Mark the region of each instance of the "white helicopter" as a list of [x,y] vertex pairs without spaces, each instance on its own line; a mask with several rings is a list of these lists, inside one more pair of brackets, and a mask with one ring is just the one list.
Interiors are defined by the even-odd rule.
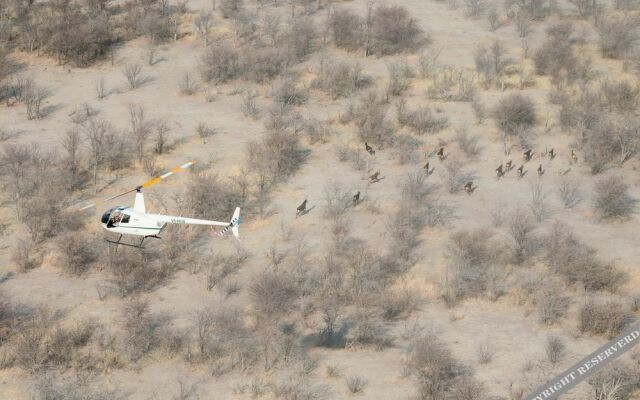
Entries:
[[[105,239],[110,243],[141,248],[145,238],[160,238],[159,234],[167,224],[183,224],[217,226],[225,227],[219,234],[223,235],[230,229],[235,238],[239,240],[240,208],[236,207],[230,222],[225,222],[146,213],[146,211],[142,189],[147,188],[163,180],[177,172],[187,169],[196,162],[192,161],[172,169],[166,173],[154,178],[135,188],[110,197],[99,202],[86,205],[79,209],[84,210],[106,202],[136,191],[133,207],[120,206],[111,208],[104,212],[101,218],[101,224],[105,230],[119,234],[118,240]],[[121,241],[123,235],[142,236],[139,244],[126,243]]]

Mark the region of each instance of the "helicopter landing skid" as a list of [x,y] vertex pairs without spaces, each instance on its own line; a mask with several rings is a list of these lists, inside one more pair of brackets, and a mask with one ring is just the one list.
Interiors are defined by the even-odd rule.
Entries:
[[140,241],[138,244],[127,243],[121,241],[123,235],[121,234],[120,234],[117,240],[113,240],[106,238],[104,239],[110,244],[114,244],[116,252],[117,252],[117,246],[120,245],[137,248],[142,249],[146,248],[143,245],[144,241],[148,238],[152,238],[161,239],[161,237],[157,235],[152,235],[144,236]]

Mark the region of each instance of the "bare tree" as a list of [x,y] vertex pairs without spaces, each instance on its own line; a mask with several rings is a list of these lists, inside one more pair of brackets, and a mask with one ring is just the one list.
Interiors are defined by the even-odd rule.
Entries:
[[138,160],[140,163],[144,159],[145,155],[148,138],[151,133],[152,124],[146,117],[146,111],[142,105],[130,104],[128,108],[129,114],[130,131],[134,141]]
[[598,180],[595,185],[595,190],[594,207],[601,217],[606,219],[615,218],[627,218],[634,213],[637,200],[628,194],[629,187],[619,175],[613,175],[612,176],[604,177]]
[[142,67],[139,63],[131,62],[133,63],[128,63],[122,68],[121,73],[125,76],[128,85],[131,90],[138,88],[142,83],[143,79],[142,78]]
[[197,30],[198,34],[202,40],[205,47],[209,45],[209,37],[210,33],[213,23],[210,12],[201,12],[195,17],[194,24]]

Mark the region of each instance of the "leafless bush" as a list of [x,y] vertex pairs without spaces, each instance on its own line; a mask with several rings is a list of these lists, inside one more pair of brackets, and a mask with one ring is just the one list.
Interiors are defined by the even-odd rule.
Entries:
[[624,274],[616,268],[614,264],[602,262],[597,256],[596,250],[581,243],[567,227],[560,223],[555,223],[544,242],[545,252],[545,259],[553,271],[563,276],[571,283],[582,282],[587,291],[608,290],[614,292],[624,280]]
[[122,311],[123,324],[123,328],[126,334],[125,344],[128,355],[132,361],[137,361],[152,350],[157,343],[157,326],[150,312],[148,302],[139,298],[134,298],[125,304]]
[[549,325],[555,324],[561,318],[565,315],[570,304],[570,298],[563,294],[561,288],[552,286],[544,288],[538,292],[536,298],[538,318],[540,322]]
[[455,193],[461,190],[466,183],[474,180],[475,174],[465,169],[464,164],[461,160],[451,157],[449,157],[443,164],[442,175],[445,186],[450,193]]
[[271,80],[278,76],[287,70],[290,55],[286,49],[269,46],[255,48],[245,49],[243,53],[243,67],[247,78],[257,83],[263,83]]
[[411,164],[419,162],[421,160],[419,151],[422,142],[409,134],[400,133],[394,136],[393,140],[390,147],[393,154],[397,161],[401,164]]
[[569,22],[560,22],[549,27],[546,31],[547,36],[545,41],[539,49],[534,53],[534,61],[537,73],[543,75],[548,75],[558,80],[562,76],[568,76],[575,74],[578,60],[574,52],[574,41],[571,37],[573,33],[573,25]]
[[560,195],[563,205],[568,208],[572,208],[578,204],[582,200],[582,196],[580,188],[581,186],[580,182],[576,179],[572,177],[562,176],[558,190],[558,192]]
[[33,391],[34,400],[55,400],[59,399],[72,400],[81,400],[89,398],[97,400],[115,400],[122,399],[124,395],[119,391],[107,388],[105,384],[99,383],[86,374],[71,374],[71,376],[63,376],[61,373],[49,372],[37,377]]
[[433,335],[426,335],[415,338],[412,342],[409,349],[410,353],[406,361],[406,368],[408,373],[414,376],[418,379],[418,398],[428,400],[434,400],[451,393],[454,389],[456,382],[470,374],[469,370],[459,362],[453,358],[449,350],[438,338]]
[[40,266],[42,262],[42,258],[35,248],[35,244],[30,239],[19,239],[16,245],[12,251],[11,258],[13,262],[17,265],[20,271],[25,272]]
[[334,181],[327,184],[324,191],[324,195],[325,207],[324,214],[326,217],[337,221],[343,216],[352,204],[352,194],[344,189],[344,186]]
[[475,62],[476,70],[483,78],[485,87],[488,87],[493,84],[499,87],[503,84],[502,80],[505,73],[506,68],[514,63],[514,60],[506,54],[506,50],[501,41],[497,40],[489,47],[479,46],[475,52]]
[[291,51],[294,61],[301,61],[315,50],[318,33],[314,21],[312,17],[301,16],[291,21],[288,31],[284,34],[286,42],[285,46]]
[[484,229],[474,231],[463,231],[455,233],[451,236],[447,251],[449,262],[443,288],[443,297],[448,304],[452,304],[465,298],[483,295],[496,287],[495,280],[499,274],[498,270],[500,262],[500,254],[495,245],[491,240],[492,234]]
[[241,108],[244,115],[255,119],[260,115],[260,109],[255,100],[257,94],[252,91],[248,90],[243,93]]
[[210,32],[212,27],[213,23],[210,12],[201,12],[195,17],[194,24],[198,33],[202,40],[205,47],[208,46]]
[[349,162],[353,168],[359,171],[364,170],[367,166],[367,159],[368,155],[363,154],[363,152],[353,148],[347,145],[343,146],[336,146],[336,153],[339,161],[344,162]]
[[209,137],[214,136],[217,132],[215,128],[209,126],[204,123],[199,123],[197,127],[196,126],[196,131],[199,137],[206,143],[206,139]]
[[151,290],[162,282],[167,278],[166,271],[162,270],[160,265],[149,260],[145,255],[138,252],[119,250],[118,254],[110,261],[109,269],[111,276],[110,282],[117,287],[119,294],[123,297],[139,292]]
[[441,50],[426,52],[420,55],[418,62],[418,66],[420,74],[422,78],[429,78],[433,77],[438,70],[438,60]]
[[242,192],[235,187],[230,181],[223,181],[213,174],[202,173],[192,175],[187,185],[187,189],[183,201],[183,207],[192,214],[201,216],[206,219],[219,219],[223,217],[232,215],[235,208],[243,205]]
[[558,363],[564,358],[566,351],[566,345],[564,341],[558,336],[553,335],[549,335],[546,339],[545,348],[545,352],[548,361],[554,365]]
[[434,116],[430,108],[426,106],[423,106],[413,110],[407,109],[406,102],[403,98],[398,103],[396,108],[398,123],[402,126],[407,126],[412,129],[415,133],[419,135],[436,133],[444,129],[448,126],[448,118],[445,116]]
[[332,11],[327,20],[327,26],[332,36],[334,44],[338,47],[350,50],[354,50],[358,48],[363,44],[364,36],[363,26],[364,22],[362,18],[346,8],[339,8]]
[[219,2],[218,7],[224,18],[230,18],[241,11],[243,10],[244,0],[220,0],[220,4]]
[[181,94],[189,96],[194,94],[196,90],[197,86],[197,82],[193,78],[190,72],[184,72],[180,77],[178,81],[178,87]]
[[391,345],[392,341],[389,335],[388,328],[385,322],[378,313],[373,312],[369,309],[360,306],[355,312],[350,315],[350,321],[351,325],[346,337],[348,345],[355,348],[362,347],[372,347],[378,349],[382,349]]
[[251,286],[249,290],[255,314],[257,318],[265,321],[272,319],[276,320],[280,317],[285,316],[290,313],[294,303],[298,295],[298,290],[292,276],[288,273],[275,270],[265,270],[258,275]]
[[308,99],[308,94],[306,88],[300,88],[296,77],[286,77],[278,86],[273,89],[271,94],[275,101],[283,106],[298,106],[304,104]]
[[411,80],[415,75],[413,68],[405,62],[396,62],[388,65],[387,67],[389,75],[389,79],[387,87],[387,96],[400,96],[410,88]]
[[609,58],[623,58],[632,51],[640,38],[640,31],[638,27],[637,20],[630,16],[618,17],[612,16],[600,21],[598,28],[600,35],[600,47],[603,56]]
[[80,236],[76,233],[68,233],[58,238],[58,248],[62,254],[59,262],[62,269],[76,276],[80,275],[87,271],[91,264],[98,259],[98,255],[94,241],[90,239]]
[[598,110],[596,116],[597,119],[589,121],[590,126],[582,131],[585,143],[583,148],[585,161],[589,164],[592,173],[596,174],[602,172],[612,166],[618,166],[623,164],[636,154],[640,141],[640,137],[637,133],[640,128],[640,120],[630,116],[616,116],[611,113],[605,114],[606,110]]
[[595,193],[594,204],[595,209],[601,217],[605,219],[618,218],[628,218],[634,213],[637,201],[628,193],[629,187],[619,175],[612,175],[600,178],[596,183],[594,189]]
[[472,101],[476,94],[476,86],[475,82],[476,76],[475,72],[460,68],[446,67],[441,69],[436,73],[432,75],[432,83],[427,90],[427,97],[434,100],[445,101],[451,101],[468,102]]
[[351,106],[345,120],[355,122],[356,127],[361,140],[380,146],[388,145],[393,141],[394,127],[387,118],[388,105],[376,92],[372,90],[362,96],[359,100],[357,104]]
[[486,14],[486,18],[489,24],[491,32],[494,32],[502,26],[501,18],[498,8],[495,4],[491,4],[487,7]]
[[237,46],[228,40],[218,40],[210,45],[205,51],[200,63],[201,77],[206,82],[224,82],[241,76],[243,72],[241,67],[240,52]]
[[302,128],[305,135],[311,144],[320,143],[327,143],[330,139],[330,138],[336,134],[336,132],[331,125],[329,121],[320,121],[314,118],[310,118],[305,120]]
[[504,96],[498,103],[493,112],[493,117],[499,129],[509,135],[516,135],[522,128],[526,129],[535,125],[536,121],[536,109],[532,99],[518,93]]
[[139,63],[131,62],[133,63],[128,63],[122,68],[121,72],[126,78],[129,89],[133,90],[137,88],[141,85],[143,81],[142,74],[142,67]]
[[495,350],[490,342],[485,341],[477,345],[477,352],[478,362],[481,364],[487,364],[491,362],[495,354]]
[[425,36],[416,19],[412,17],[406,8],[399,6],[386,6],[382,5],[374,8],[371,23],[371,44],[369,48],[371,53],[383,55],[405,52],[415,51],[428,40]]
[[634,392],[640,384],[640,380],[638,377],[640,372],[637,363],[637,358],[633,361],[629,362],[621,361],[615,361],[605,369],[603,369],[587,381],[592,387],[594,398],[605,399],[615,398],[621,400],[627,400],[633,397]]
[[544,189],[541,183],[537,182],[532,184],[531,189],[531,199],[529,203],[529,208],[535,220],[539,223],[545,220],[548,216],[550,212],[549,208],[548,199],[548,193]]
[[471,136],[468,131],[465,125],[461,127],[456,129],[455,139],[457,143],[459,148],[464,152],[466,156],[470,158],[474,158],[478,156],[481,150],[479,143],[479,136]]
[[129,107],[129,121],[131,134],[134,140],[138,161],[141,162],[146,153],[146,146],[148,138],[151,133],[152,124],[147,118],[145,109],[142,105],[130,104]]
[[579,330],[583,333],[589,333],[597,335],[605,335],[609,338],[615,337],[632,322],[633,316],[627,306],[619,300],[609,297],[604,297],[597,299],[587,299],[584,305],[580,308],[578,318]]
[[313,86],[319,88],[329,94],[334,98],[347,97],[351,95],[355,92],[370,85],[372,81],[372,78],[363,73],[359,64],[351,65],[345,61],[328,60],[322,59],[319,68],[319,76],[313,82]]
[[601,85],[600,90],[610,111],[616,111],[621,113],[630,112],[637,109],[640,102],[640,86],[638,83],[634,84],[626,80],[616,81],[605,80]]
[[511,238],[513,257],[515,263],[519,264],[527,260],[536,250],[536,239],[533,235],[533,233],[535,226],[528,212],[521,208],[517,207],[511,213],[507,221],[508,232]]
[[471,104],[474,114],[476,121],[478,124],[482,124],[487,115],[487,111],[485,105],[483,104],[478,96],[475,96]]
[[351,375],[346,378],[346,382],[348,390],[353,394],[362,393],[367,384],[366,380],[360,376],[356,375]]
[[465,15],[470,18],[479,18],[485,11],[487,6],[484,0],[465,0],[464,4],[465,6]]
[[154,151],[157,154],[163,154],[169,150],[168,138],[170,129],[166,121],[159,121],[155,126]]
[[262,176],[266,182],[270,183],[287,178],[299,168],[306,158],[306,152],[302,147],[298,136],[295,132],[291,132],[283,130],[274,130],[269,132],[260,140],[250,142],[248,148],[248,161],[250,170]]

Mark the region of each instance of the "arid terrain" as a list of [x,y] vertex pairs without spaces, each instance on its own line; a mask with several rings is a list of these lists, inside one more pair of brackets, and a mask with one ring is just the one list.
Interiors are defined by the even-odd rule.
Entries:
[[[640,0],[350,0],[0,0],[0,399],[68,400],[91,399],[318,399],[522,400],[537,387],[624,330],[640,317]],[[121,193],[192,159],[195,166],[145,190],[147,212],[228,221],[237,205],[243,209],[239,242],[210,228],[167,225],[159,239],[146,239],[144,249],[109,245],[99,217],[108,207],[133,205],[133,193],[82,211],[79,206]],[[635,349],[562,397],[567,399],[622,400],[640,399],[640,349]]]

